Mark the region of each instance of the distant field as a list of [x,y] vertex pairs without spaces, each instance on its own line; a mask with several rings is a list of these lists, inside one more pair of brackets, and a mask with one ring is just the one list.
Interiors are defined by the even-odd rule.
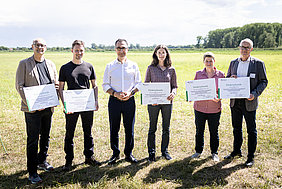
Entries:
[[[223,100],[223,107],[219,130],[220,142],[219,151],[220,163],[215,163],[211,160],[209,145],[209,134],[206,127],[205,138],[205,147],[202,156],[199,160],[191,160],[190,156],[194,153],[195,129],[194,121],[193,104],[185,101],[185,81],[193,79],[196,71],[203,69],[202,56],[205,50],[196,52],[172,52],[171,57],[176,70],[179,89],[173,107],[169,151],[174,160],[168,161],[160,158],[161,121],[157,133],[157,162],[147,163],[148,154],[147,149],[148,115],[146,106],[140,104],[140,94],[136,93],[137,110],[135,128],[135,144],[133,155],[141,162],[135,165],[131,165],[123,160],[115,166],[108,166],[106,162],[112,154],[109,139],[109,128],[107,107],[108,95],[103,92],[101,85],[106,64],[116,58],[116,54],[112,52],[85,52],[84,60],[93,64],[96,73],[99,90],[99,111],[94,113],[94,121],[93,134],[95,146],[95,157],[104,164],[100,167],[91,167],[84,165],[83,146],[83,133],[80,121],[77,126],[75,137],[75,169],[67,173],[62,172],[62,167],[65,163],[63,147],[65,128],[65,121],[62,104],[55,109],[52,128],[48,161],[55,167],[55,171],[50,173],[39,172],[45,181],[39,186],[54,188],[180,188],[282,188],[282,159],[281,150],[282,146],[281,85],[282,51],[254,51],[252,55],[264,61],[266,66],[269,82],[268,86],[259,99],[260,104],[257,114],[258,143],[255,160],[255,165],[251,168],[246,168],[242,165],[246,160],[247,150],[246,129],[244,125],[243,158],[227,161],[222,158],[231,152],[233,140],[230,111],[229,106],[229,100]],[[26,136],[24,116],[20,109],[20,99],[15,89],[15,74],[19,61],[32,55],[32,52],[0,52],[0,135],[9,155],[5,155],[4,149],[0,145],[0,188],[25,188],[30,186],[27,179],[28,175],[26,169]],[[225,51],[214,51],[216,58],[215,64],[218,69],[226,73],[231,60],[239,56],[239,50],[227,50]],[[138,63],[143,82],[147,66],[151,63],[152,52],[128,52],[128,58]],[[58,72],[62,65],[71,60],[73,54],[64,52],[47,52],[45,57],[55,62]],[[123,152],[124,144],[124,130],[121,126],[120,137],[120,148]]]

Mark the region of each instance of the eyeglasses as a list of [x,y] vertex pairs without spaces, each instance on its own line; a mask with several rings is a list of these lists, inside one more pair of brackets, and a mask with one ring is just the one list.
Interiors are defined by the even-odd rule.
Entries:
[[41,47],[46,47],[46,45],[38,43],[34,44],[34,46],[38,48]]
[[117,51],[124,51],[128,48],[124,47],[117,47],[117,49],[116,47]]
[[250,49],[250,47],[247,47],[241,46],[239,47],[243,50],[245,50],[249,51]]

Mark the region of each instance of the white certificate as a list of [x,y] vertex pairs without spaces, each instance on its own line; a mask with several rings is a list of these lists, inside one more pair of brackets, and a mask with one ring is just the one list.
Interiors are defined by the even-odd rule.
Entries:
[[217,97],[216,92],[216,88],[215,79],[213,78],[211,79],[204,79],[196,80],[186,81],[186,100],[189,101],[196,101],[205,100],[209,100],[213,99]]
[[77,90],[65,90],[63,91],[64,103],[65,111],[66,113],[73,112],[91,111],[96,110],[94,94],[94,90],[92,89],[81,89]]
[[240,77],[236,78],[219,78],[218,81],[218,98],[224,99],[231,98],[249,98],[250,96],[250,81],[249,77]]
[[50,107],[53,107],[59,105],[59,101],[55,87],[55,85],[53,84],[48,84],[46,85],[41,85],[29,87],[24,87],[23,89],[26,99],[29,111],[33,111]]
[[141,90],[141,104],[170,104],[170,101],[166,99],[170,94],[170,84],[169,82],[165,82],[161,83],[154,82],[152,83],[143,83],[139,85],[139,89]]

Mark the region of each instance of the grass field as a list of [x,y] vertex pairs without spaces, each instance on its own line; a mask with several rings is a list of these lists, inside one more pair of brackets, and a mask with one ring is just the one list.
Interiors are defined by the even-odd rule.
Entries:
[[[173,64],[176,69],[179,89],[174,103],[171,124],[171,129],[169,151],[174,160],[168,161],[160,158],[161,125],[159,121],[157,136],[157,161],[153,163],[147,163],[147,149],[148,115],[146,106],[140,104],[140,93],[136,95],[137,108],[135,128],[135,146],[133,155],[140,160],[138,164],[132,165],[122,160],[117,165],[109,166],[106,162],[112,154],[109,138],[109,128],[107,108],[108,95],[103,92],[101,87],[105,65],[116,57],[115,52],[85,53],[84,60],[92,63],[96,72],[99,89],[99,111],[94,114],[94,126],[92,131],[95,145],[95,157],[104,164],[99,167],[91,167],[84,165],[83,146],[83,134],[80,120],[77,126],[75,137],[75,157],[74,161],[75,169],[66,173],[62,171],[62,167],[65,163],[63,145],[65,130],[65,121],[62,105],[55,109],[52,126],[48,161],[55,167],[54,171],[49,173],[39,171],[40,175],[44,180],[42,184],[33,186],[29,184],[26,168],[26,136],[24,116],[20,109],[20,99],[15,89],[15,74],[19,61],[32,55],[32,53],[20,53],[16,52],[0,53],[0,135],[8,153],[5,153],[4,148],[0,145],[0,188],[27,188],[31,187],[64,188],[282,188],[282,160],[281,149],[282,145],[281,86],[282,51],[254,51],[252,55],[265,61],[269,82],[268,86],[259,99],[260,103],[257,113],[258,144],[255,159],[255,165],[251,168],[246,168],[243,164],[246,160],[247,150],[246,129],[244,125],[244,142],[242,147],[243,157],[232,161],[223,160],[223,157],[232,151],[233,138],[229,105],[229,100],[223,100],[223,107],[219,130],[220,143],[219,152],[220,162],[216,163],[210,158],[209,135],[207,128],[205,134],[205,149],[200,159],[193,160],[189,157],[194,153],[195,129],[194,121],[193,104],[185,101],[185,81],[193,79],[196,71],[203,68],[202,57],[204,51],[197,52],[172,52],[172,58]],[[229,50],[231,51],[214,51],[216,58],[216,67],[226,73],[231,60],[239,56],[239,51]],[[143,81],[146,69],[151,61],[151,52],[128,52],[128,58],[138,63]],[[72,58],[72,54],[63,52],[47,52],[45,57],[53,60],[58,69]],[[120,137],[120,148],[123,152],[124,144],[124,130],[121,126]]]

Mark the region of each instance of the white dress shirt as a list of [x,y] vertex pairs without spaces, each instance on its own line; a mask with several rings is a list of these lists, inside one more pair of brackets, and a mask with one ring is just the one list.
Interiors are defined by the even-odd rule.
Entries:
[[246,61],[242,61],[240,57],[239,60],[239,62],[237,70],[237,76],[240,77],[247,77],[250,60],[250,56]]
[[117,92],[129,92],[136,88],[138,88],[138,86],[141,82],[141,78],[139,69],[137,64],[127,59],[124,63],[122,63],[116,59],[116,60],[113,61],[107,64],[104,74],[103,82],[102,86],[105,93],[106,92],[111,88]]

